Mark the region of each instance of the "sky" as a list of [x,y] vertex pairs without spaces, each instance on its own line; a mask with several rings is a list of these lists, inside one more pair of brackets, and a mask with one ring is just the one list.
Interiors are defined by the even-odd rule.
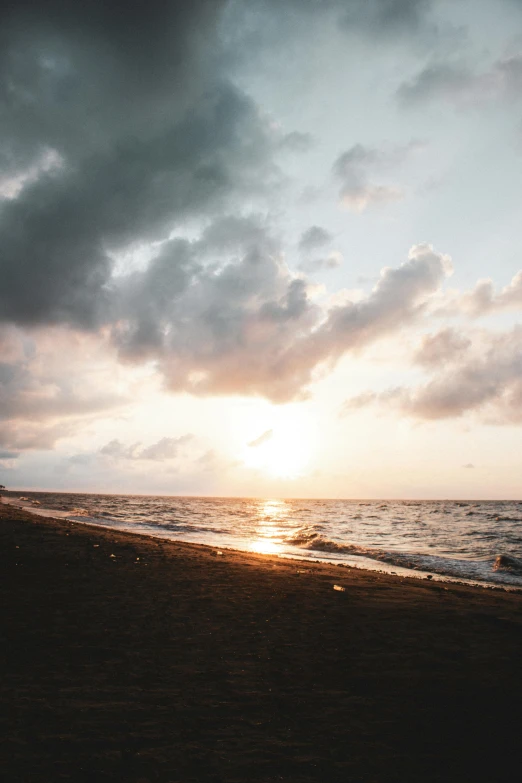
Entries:
[[522,498],[522,255],[522,0],[153,0],[124,3],[21,0],[0,10],[0,484],[22,489],[180,495],[371,498]]

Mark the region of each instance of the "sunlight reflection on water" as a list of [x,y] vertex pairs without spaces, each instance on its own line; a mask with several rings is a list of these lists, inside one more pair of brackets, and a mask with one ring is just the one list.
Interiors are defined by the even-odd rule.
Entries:
[[288,517],[288,503],[283,500],[267,500],[259,502],[259,509],[258,516],[267,519],[282,519]]
[[283,551],[283,544],[285,533],[285,528],[281,526],[288,515],[289,509],[288,504],[283,500],[274,500],[263,500],[259,504],[255,521],[256,525],[253,539],[250,544],[250,549],[255,552],[262,554],[277,554]]

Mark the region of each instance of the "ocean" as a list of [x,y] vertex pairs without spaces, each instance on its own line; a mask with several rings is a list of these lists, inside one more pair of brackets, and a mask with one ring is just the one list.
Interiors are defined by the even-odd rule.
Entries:
[[262,499],[109,495],[72,493],[28,492],[22,494],[11,492],[3,499],[45,515],[173,540],[309,560],[318,560],[405,575],[428,576],[483,584],[522,587],[522,501],[423,501]]

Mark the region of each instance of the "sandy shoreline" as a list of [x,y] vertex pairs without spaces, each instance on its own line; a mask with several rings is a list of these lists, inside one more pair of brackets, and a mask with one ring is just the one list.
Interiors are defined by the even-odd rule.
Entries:
[[503,592],[225,550],[220,557],[210,548],[40,517],[0,504],[0,531],[2,567],[1,616],[2,727],[1,764],[8,781],[94,780],[229,781],[507,781],[507,761],[517,746],[522,723],[519,708],[522,689],[519,660],[522,637],[522,595]]

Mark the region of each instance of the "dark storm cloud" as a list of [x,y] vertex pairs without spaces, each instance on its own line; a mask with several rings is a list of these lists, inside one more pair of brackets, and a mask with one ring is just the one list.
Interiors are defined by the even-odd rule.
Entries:
[[[281,245],[262,216],[244,214],[258,195],[272,197],[281,180],[276,156],[305,150],[314,140],[298,131],[283,134],[231,80],[223,8],[258,18],[268,8],[277,28],[284,16],[310,21],[311,15],[332,13],[347,26],[377,33],[416,27],[429,5],[421,0],[363,0],[277,4],[255,0],[243,6],[211,0],[177,3],[155,0],[124,5],[96,1],[76,6],[57,0],[44,4],[21,2],[0,13],[0,155],[5,176],[0,185],[0,321],[26,326],[60,324],[111,334],[121,359],[131,362],[154,361],[169,389],[208,393],[262,394],[279,401],[301,394],[318,366],[401,327],[415,317],[443,274],[442,258],[425,248],[396,270],[386,270],[374,291],[364,301],[326,312],[312,300],[306,279],[289,271]],[[59,413],[74,416],[112,407],[110,397],[80,394],[67,383],[67,373],[53,385],[24,361],[6,362],[1,388],[4,417],[48,420]],[[373,176],[405,159],[413,146],[383,151],[358,146],[342,154],[335,167],[345,201],[358,208],[399,195],[394,189],[373,180]],[[114,274],[114,259],[122,251],[155,244],[157,254],[143,270]],[[172,238],[173,230],[193,220],[199,227],[198,239]],[[307,260],[326,269],[339,263],[338,256]]]
[[[3,130],[16,153],[26,150],[29,155],[44,144],[77,154],[80,144],[87,154],[121,135],[123,128],[129,129],[131,135],[146,129],[151,120],[155,126],[160,120],[157,109],[162,107],[169,111],[165,119],[187,107],[186,98],[206,88],[209,45],[214,39],[216,22],[223,4],[217,0],[198,0],[188,3],[154,0],[129,3],[107,3],[97,0],[80,4],[51,0],[45,4],[23,1],[4,5],[0,14],[2,109],[6,114]],[[10,137],[8,130],[17,130],[17,137]]]
[[[91,327],[104,319],[110,294],[111,252],[138,241],[164,238],[181,218],[222,209],[231,195],[259,192],[276,171],[271,157],[279,142],[248,97],[231,85],[224,76],[216,30],[222,3],[201,1],[188,4],[152,2],[119,7],[95,2],[77,8],[57,2],[44,6],[20,4],[0,21],[4,46],[0,66],[0,119],[3,123],[0,153],[11,178],[8,191],[20,192],[0,205],[0,278],[0,320],[22,323],[67,322]],[[53,154],[57,163],[45,173],[42,156]]]
[[[3,6],[0,16],[0,121],[3,129],[0,150],[5,198],[0,207],[0,277],[0,321],[24,324],[68,323],[93,328],[111,316],[113,252],[138,242],[164,239],[180,220],[190,216],[204,217],[231,207],[232,197],[249,196],[273,183],[277,150],[305,150],[312,141],[309,135],[295,130],[282,136],[271,130],[251,100],[229,82],[227,69],[230,59],[224,25],[234,3],[216,0],[196,0],[186,3],[163,0],[117,4],[96,0],[78,5],[56,0],[43,4],[26,1]],[[256,17],[265,9],[279,21],[286,16],[305,18],[334,13],[350,27],[385,31],[416,24],[430,5],[422,0],[361,0],[278,4],[254,0],[235,10]],[[374,200],[392,195],[382,185],[364,197]]]
[[0,294],[0,318],[23,323],[67,321],[84,325],[103,321],[110,293],[110,263],[107,250],[122,248],[136,240],[145,241],[164,236],[182,217],[224,205],[231,192],[251,192],[262,186],[261,172],[267,153],[268,143],[251,102],[231,87],[223,84],[177,126],[152,139],[123,141],[108,154],[99,153],[73,169],[49,174],[22,192],[20,198],[7,202],[0,213],[0,229],[3,241],[0,268],[3,284]]

